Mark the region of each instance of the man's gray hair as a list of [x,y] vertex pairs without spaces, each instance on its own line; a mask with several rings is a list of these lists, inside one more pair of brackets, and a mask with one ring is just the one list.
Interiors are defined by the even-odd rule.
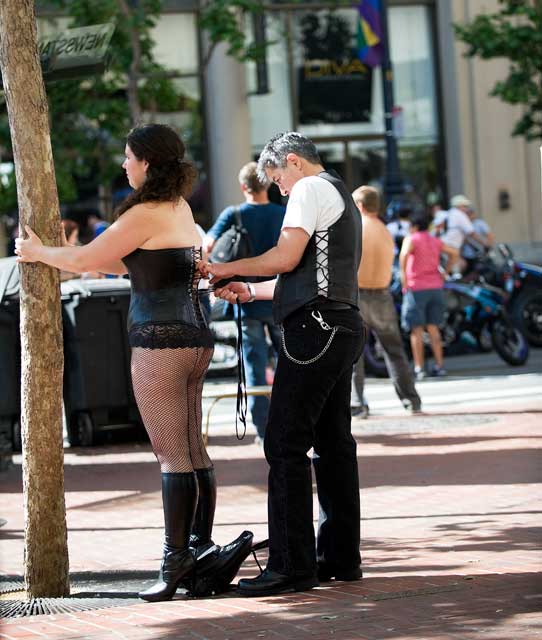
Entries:
[[305,136],[296,132],[285,132],[275,136],[266,144],[259,157],[258,164],[258,173],[261,177],[266,176],[265,170],[268,168],[274,168],[285,167],[287,163],[286,156],[290,153],[294,153],[313,164],[321,164],[321,159],[313,142]]

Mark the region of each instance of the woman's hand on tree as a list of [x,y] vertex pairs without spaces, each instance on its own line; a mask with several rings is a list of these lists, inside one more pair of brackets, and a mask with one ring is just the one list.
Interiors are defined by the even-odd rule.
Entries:
[[42,241],[40,239],[28,225],[25,225],[25,230],[28,236],[27,238],[18,237],[15,241],[15,254],[18,256],[16,260],[18,262],[34,262],[39,261],[39,254],[40,250],[43,245]]

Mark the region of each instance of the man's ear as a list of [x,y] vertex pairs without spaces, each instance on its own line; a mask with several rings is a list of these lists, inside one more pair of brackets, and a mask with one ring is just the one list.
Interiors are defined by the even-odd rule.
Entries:
[[147,172],[149,165],[149,164],[146,160],[142,161],[144,162],[143,167],[144,171]]
[[286,158],[287,162],[291,162],[296,168],[301,169],[301,158],[296,154],[291,152],[287,154]]

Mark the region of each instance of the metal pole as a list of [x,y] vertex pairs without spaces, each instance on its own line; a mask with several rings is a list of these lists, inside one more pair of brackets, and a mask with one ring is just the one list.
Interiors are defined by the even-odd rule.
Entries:
[[386,153],[386,166],[384,186],[384,191],[387,205],[396,196],[401,195],[404,191],[404,184],[399,165],[398,151],[397,142],[393,128],[393,109],[394,105],[393,86],[393,74],[390,56],[388,33],[387,10],[388,12],[387,0],[381,0],[380,4],[383,46],[382,74],[385,129]]

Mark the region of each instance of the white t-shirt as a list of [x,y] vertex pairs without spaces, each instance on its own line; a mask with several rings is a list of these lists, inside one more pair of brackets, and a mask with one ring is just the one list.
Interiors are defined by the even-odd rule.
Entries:
[[[472,223],[467,214],[456,208],[452,208],[446,213],[447,229],[444,234],[440,236],[443,243],[453,248],[460,249],[462,246],[466,236],[474,232],[474,228]],[[437,224],[436,219],[434,224]]]
[[318,176],[310,176],[301,179],[294,185],[290,193],[282,228],[303,228],[310,236],[315,235],[317,247],[317,278],[319,294],[327,297],[328,285],[328,271],[327,267],[328,253],[328,230],[340,217],[345,208],[345,202],[336,188],[328,181]]
[[[466,258],[471,259],[479,256],[484,246],[472,239],[467,239],[463,246],[462,255]],[[476,218],[471,221],[475,232],[485,240],[491,232],[489,225],[484,220],[479,218]]]
[[386,225],[393,238],[395,243],[394,254],[398,255],[399,251],[398,244],[399,237],[401,241],[408,235],[410,228],[410,222],[407,220],[403,220],[399,219],[391,222]]

